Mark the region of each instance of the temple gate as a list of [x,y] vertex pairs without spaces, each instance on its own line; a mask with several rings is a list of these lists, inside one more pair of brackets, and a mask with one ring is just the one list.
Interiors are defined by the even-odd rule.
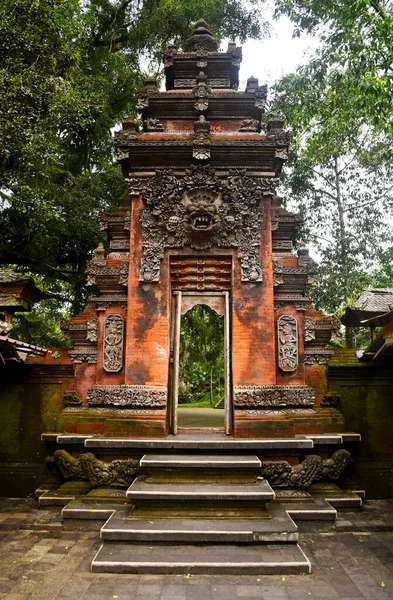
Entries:
[[230,43],[226,52],[220,52],[205,23],[200,21],[181,53],[171,46],[164,53],[166,91],[158,90],[156,79],[148,79],[137,95],[137,105],[141,114],[142,132],[135,118],[128,118],[114,140],[130,196],[121,209],[102,216],[101,225],[108,235],[109,252],[100,244],[88,266],[89,283],[96,286],[97,292],[91,296],[84,311],[66,326],[75,346],[69,353],[75,365],[75,386],[65,397],[66,407],[58,420],[60,431],[134,437],[161,437],[177,432],[178,365],[180,317],[189,305],[203,303],[225,316],[225,432],[236,437],[292,437],[298,434],[344,431],[342,415],[323,398],[326,392],[326,364],[333,352],[327,345],[333,332],[339,333],[340,323],[315,311],[306,295],[306,287],[315,283],[316,267],[302,243],[294,253],[294,239],[300,224],[299,216],[282,209],[276,188],[290,139],[282,118],[271,117],[264,132],[260,121],[265,110],[267,88],[250,76],[244,92],[237,89],[241,49]]

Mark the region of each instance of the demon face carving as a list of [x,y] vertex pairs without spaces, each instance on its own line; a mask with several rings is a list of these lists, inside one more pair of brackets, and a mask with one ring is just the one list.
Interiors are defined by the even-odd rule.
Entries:
[[219,213],[219,208],[221,204],[221,195],[213,190],[206,188],[197,188],[186,192],[183,199],[183,204],[185,208],[185,217],[184,222],[185,230],[188,234],[200,236],[201,235],[208,235],[218,230],[221,223],[221,219]]

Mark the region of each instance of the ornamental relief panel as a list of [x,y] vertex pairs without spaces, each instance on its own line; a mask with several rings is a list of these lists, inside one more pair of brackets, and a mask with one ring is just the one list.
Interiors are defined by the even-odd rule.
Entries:
[[103,367],[106,372],[116,372],[120,371],[123,365],[124,326],[124,320],[122,316],[118,314],[110,314],[105,318],[104,327],[103,352]]
[[296,370],[298,366],[298,331],[296,318],[290,315],[282,315],[278,320],[277,326],[278,340],[278,363],[281,370],[285,372],[292,372]]
[[262,282],[262,272],[259,254],[263,216],[262,198],[267,195],[274,195],[277,180],[252,177],[246,176],[246,170],[232,169],[229,176],[223,180],[218,178],[214,170],[208,166],[194,166],[187,170],[183,179],[177,179],[172,170],[157,170],[156,176],[147,180],[134,178],[127,180],[130,190],[141,195],[144,205],[138,212],[142,227],[143,257],[141,263],[139,280],[146,282],[158,282],[160,278],[160,264],[165,248],[180,248],[187,246],[197,250],[205,250],[213,247],[236,248],[241,266],[241,280],[245,282]]

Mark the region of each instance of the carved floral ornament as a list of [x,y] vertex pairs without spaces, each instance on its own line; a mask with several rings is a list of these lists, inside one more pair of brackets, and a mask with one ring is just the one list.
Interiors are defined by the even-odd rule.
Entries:
[[245,169],[233,169],[227,178],[221,180],[210,166],[194,166],[187,170],[183,179],[177,179],[172,170],[157,170],[155,177],[147,179],[132,178],[127,180],[131,194],[140,194],[145,205],[138,211],[142,227],[143,255],[139,280],[146,282],[156,282],[160,280],[160,262],[164,255],[164,248],[180,248],[187,246],[200,251],[214,247],[237,248],[241,269],[241,281],[246,282],[262,282],[262,273],[259,254],[263,216],[262,200],[264,196],[275,194],[276,179],[267,179],[247,176]]

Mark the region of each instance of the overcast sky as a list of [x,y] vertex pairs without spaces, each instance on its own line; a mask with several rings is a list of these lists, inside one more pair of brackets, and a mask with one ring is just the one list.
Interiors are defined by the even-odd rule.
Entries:
[[282,17],[279,21],[272,21],[272,32],[271,37],[263,41],[250,40],[243,45],[243,59],[240,72],[240,90],[244,89],[248,77],[253,76],[258,78],[260,84],[266,83],[270,86],[278,79],[284,75],[295,70],[298,65],[306,61],[306,56],[310,54],[317,45],[318,41],[316,38],[308,36],[304,34],[299,38],[292,38],[293,24],[286,18]]

